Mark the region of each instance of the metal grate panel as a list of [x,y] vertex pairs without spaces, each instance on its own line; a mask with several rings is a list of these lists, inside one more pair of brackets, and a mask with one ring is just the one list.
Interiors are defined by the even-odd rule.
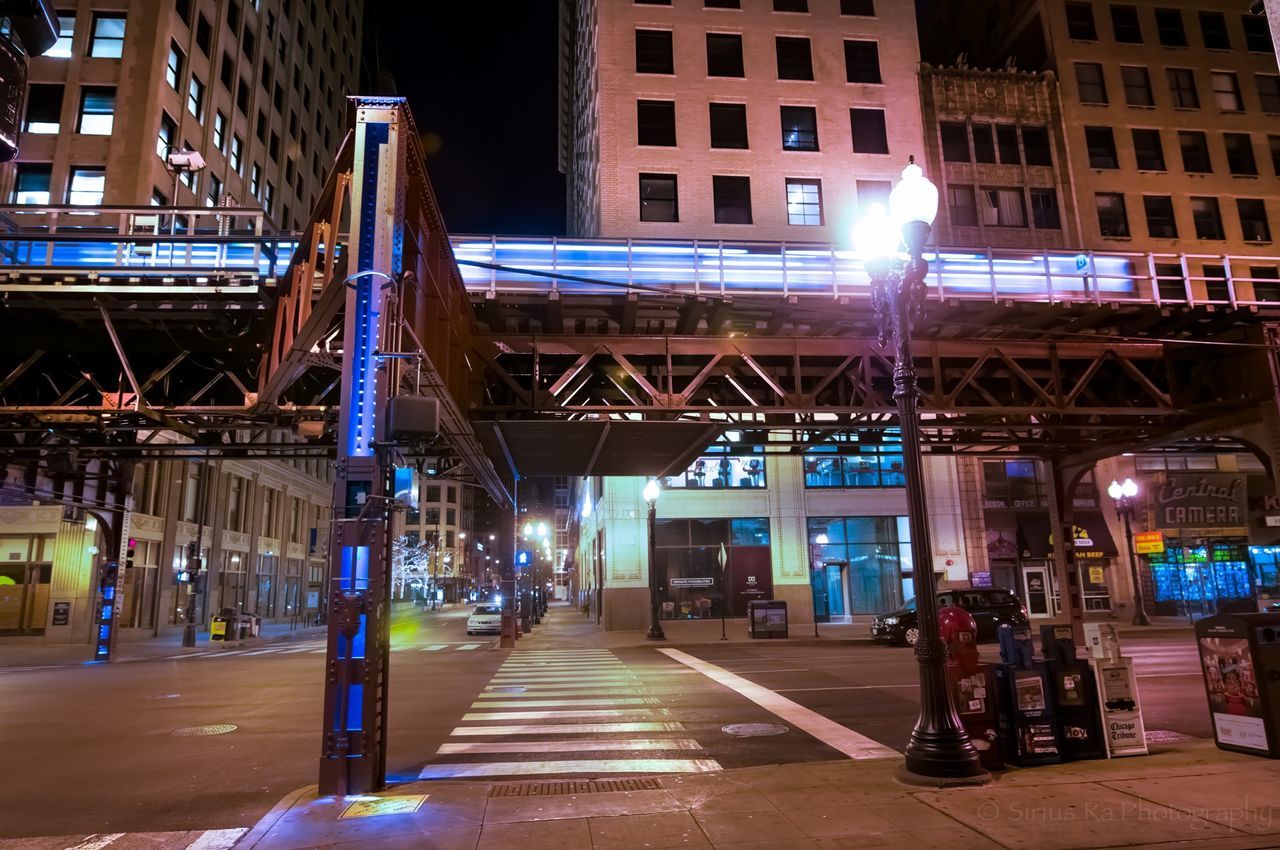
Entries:
[[488,794],[491,798],[514,797],[534,797],[573,794],[583,794],[653,790],[661,790],[661,783],[656,778],[642,777],[593,780],[567,780],[536,782],[507,783],[494,785]]

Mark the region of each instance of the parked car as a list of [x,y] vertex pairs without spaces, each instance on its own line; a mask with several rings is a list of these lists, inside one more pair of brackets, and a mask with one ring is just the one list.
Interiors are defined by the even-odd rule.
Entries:
[[[1012,591],[995,588],[972,588],[960,590],[945,591],[938,594],[938,607],[958,606],[972,614],[978,626],[978,640],[995,640],[1000,625],[1025,626],[1029,622],[1025,606]],[[919,637],[918,618],[914,597],[900,609],[876,616],[870,628],[874,640],[914,645]]]
[[502,610],[500,605],[490,604],[482,604],[476,606],[467,621],[467,634],[471,635],[485,632],[500,633],[502,622]]

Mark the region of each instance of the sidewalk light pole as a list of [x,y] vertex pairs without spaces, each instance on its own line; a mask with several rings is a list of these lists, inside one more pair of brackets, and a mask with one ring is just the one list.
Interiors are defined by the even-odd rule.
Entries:
[[1151,624],[1145,609],[1138,570],[1131,522],[1132,516],[1137,508],[1138,485],[1130,478],[1126,478],[1123,483],[1113,480],[1108,488],[1108,495],[1113,499],[1117,516],[1123,519],[1131,574],[1134,604],[1133,625],[1146,626]]
[[642,495],[648,507],[648,572],[650,599],[650,626],[646,635],[648,640],[665,640],[666,636],[660,623],[658,590],[656,576],[656,542],[655,538],[656,520],[656,503],[661,491],[656,479],[650,478],[644,487]]
[[881,346],[894,343],[894,391],[902,440],[912,554],[915,571],[920,636],[914,650],[919,667],[921,711],[904,754],[908,778],[919,778],[931,784],[950,781],[974,782],[988,777],[952,703],[945,677],[946,652],[938,634],[937,595],[922,469],[917,383],[911,345],[912,325],[923,313],[928,265],[922,254],[938,207],[938,191],[912,159],[889,196],[889,211],[875,204],[854,228],[853,240],[871,278],[873,304]]

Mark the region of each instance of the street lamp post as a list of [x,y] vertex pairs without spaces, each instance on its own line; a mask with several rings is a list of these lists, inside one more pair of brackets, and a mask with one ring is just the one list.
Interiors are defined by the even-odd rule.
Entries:
[[[882,347],[892,341],[894,348],[893,383],[901,434],[920,635],[915,647],[920,679],[920,714],[904,754],[908,779],[920,779],[930,784],[981,781],[989,777],[963,727],[951,699],[945,677],[946,650],[940,639],[937,618],[937,585],[934,573],[922,469],[917,381],[912,356],[911,336],[913,322],[920,317],[924,305],[928,264],[922,255],[937,209],[938,191],[912,159],[889,196],[889,211],[876,204],[855,227],[854,242],[871,278],[873,306]],[[898,249],[905,243],[904,258]]]
[[666,637],[660,622],[658,588],[656,578],[656,541],[655,537],[656,523],[656,505],[660,490],[657,480],[651,478],[645,485],[642,495],[648,507],[648,573],[650,600],[650,625],[645,638],[652,640],[665,640]]
[[1108,495],[1113,499],[1117,516],[1123,519],[1128,551],[1134,602],[1134,613],[1132,621],[1134,625],[1147,626],[1151,624],[1145,609],[1138,569],[1131,524],[1132,516],[1137,507],[1138,484],[1130,478],[1126,478],[1123,483],[1113,480],[1108,488]]

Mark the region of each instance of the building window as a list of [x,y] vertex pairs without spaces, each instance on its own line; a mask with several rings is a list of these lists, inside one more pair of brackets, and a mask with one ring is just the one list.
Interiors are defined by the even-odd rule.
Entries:
[[209,20],[202,14],[199,13],[195,33],[195,42],[203,54],[207,57],[209,54],[212,36],[212,30]]
[[884,110],[876,108],[851,108],[850,115],[853,143],[853,151],[857,153],[878,154],[889,154],[889,150]]
[[1123,43],[1139,43],[1143,41],[1137,8],[1129,5],[1111,5],[1110,14],[1115,42]]
[[1026,164],[1030,166],[1052,166],[1052,156],[1047,128],[1040,126],[1024,126],[1021,131],[1023,148]]
[[108,87],[82,87],[80,107],[77,122],[76,132],[88,135],[110,135],[112,131],[116,94],[116,89]]
[[1115,169],[1119,167],[1117,153],[1112,129],[1108,127],[1085,127],[1085,136],[1090,166],[1096,169]]
[[229,161],[233,170],[238,173],[242,173],[243,140],[237,135],[233,135],[231,140]]
[[1165,171],[1166,167],[1160,134],[1159,130],[1145,129],[1133,129],[1132,134],[1136,163],[1139,170],[1154,171]]
[[704,0],[704,8],[741,9],[740,0]]
[[800,226],[821,226],[823,222],[820,181],[811,179],[789,179],[786,184],[788,224]]
[[273,213],[275,192],[274,184],[269,181],[266,181],[263,193],[263,206],[265,211],[269,214]]
[[165,75],[166,81],[175,91],[179,90],[185,56],[183,52],[175,42],[171,42],[168,52]]
[[1068,2],[1065,7],[1069,37],[1076,40],[1097,41],[1097,34],[1091,2]]
[[[892,444],[882,447],[869,445],[861,448],[861,453],[844,456],[824,453],[804,454],[805,488],[876,488],[905,486],[905,477],[900,445]],[[836,536],[831,542],[844,542]]]
[[1017,128],[1013,125],[996,125],[996,138],[1001,164],[1010,165],[1020,165],[1022,160],[1019,148]]
[[1275,302],[1280,301],[1280,270],[1273,266],[1249,266],[1249,273],[1254,291],[1254,298],[1258,301]]
[[740,78],[745,75],[743,58],[742,37],[734,34],[708,33],[706,37],[707,59],[707,75],[715,77],[733,77]]
[[1256,74],[1255,78],[1261,110],[1268,113],[1280,113],[1280,76],[1268,74]]
[[662,5],[671,6],[671,0],[633,0],[638,5]]
[[840,14],[846,16],[856,16],[875,17],[874,0],[840,0]]
[[712,176],[713,187],[714,221],[718,224],[752,224],[749,178],[740,176]]
[[1196,238],[1204,240],[1221,240],[1225,238],[1218,200],[1214,197],[1198,197],[1192,196],[1190,200],[1193,219],[1195,226]]
[[773,11],[780,12],[806,13],[809,11],[807,0],[773,0]]
[[73,166],[70,171],[66,199],[66,203],[73,205],[97,206],[102,204],[105,187],[105,170],[101,167],[85,167]]
[[193,74],[190,79],[188,90],[187,107],[190,113],[195,117],[197,121],[202,121],[203,114],[205,87],[203,83]]
[[1143,196],[1143,203],[1149,236],[1153,238],[1177,238],[1177,229],[1172,196]]
[[1195,81],[1194,71],[1190,69],[1170,68],[1166,70],[1171,95],[1172,105],[1176,108],[1195,109],[1200,107]]
[[748,136],[745,104],[710,103],[709,107],[710,119],[711,148],[748,149]]
[[953,226],[977,226],[978,222],[973,187],[969,185],[950,185],[948,189],[948,205],[951,222]]
[[1243,14],[1242,22],[1247,48],[1250,52],[1255,52],[1271,54],[1275,52],[1269,28],[1267,15]]
[[231,53],[225,52],[222,55],[219,67],[219,77],[221,85],[228,91],[232,89],[235,77],[235,61]]
[[206,201],[206,206],[214,207],[218,204],[222,194],[223,185],[221,180],[215,175],[211,174],[209,178]]
[[639,177],[640,201],[640,221],[673,222],[678,221],[677,177],[673,174],[649,174],[641,173]]
[[1178,136],[1184,168],[1187,173],[1212,173],[1212,168],[1206,134],[1200,131],[1179,131]]
[[215,112],[215,117],[213,129],[213,142],[215,147],[220,151],[224,151],[226,142],[226,116],[219,110]]
[[1180,9],[1155,9],[1155,16],[1159,40],[1162,45],[1168,47],[1186,47],[1188,43]]
[[1132,106],[1153,106],[1154,102],[1148,69],[1140,66],[1121,66],[1121,72],[1126,104]]
[[1224,112],[1243,112],[1243,107],[1239,83],[1237,76],[1234,72],[1211,72],[1211,78],[1215,102],[1220,110]]
[[810,44],[809,38],[777,36],[775,41],[777,72],[779,80],[800,80],[809,81],[813,80]]
[[1246,133],[1225,133],[1224,140],[1230,174],[1242,176],[1253,176],[1258,174],[1251,136]]
[[1271,242],[1271,235],[1264,200],[1258,199],[1237,198],[1236,203],[1244,240],[1251,242]]
[[1061,229],[1061,223],[1056,191],[1052,188],[1031,188],[1030,193],[1031,204],[1034,225],[1038,229],[1048,229],[1057,230]]
[[31,205],[46,206],[51,203],[50,191],[52,166],[46,163],[19,163],[17,167],[13,203],[21,205]]
[[891,181],[881,180],[856,180],[855,185],[858,207],[861,213],[865,213],[874,205],[879,205],[887,209],[889,204],[889,197],[892,186]]
[[1075,66],[1079,98],[1082,103],[1093,104],[1108,104],[1105,82],[1101,65],[1097,63],[1089,63],[1077,62]]
[[635,35],[636,65],[636,73],[661,74],[674,74],[672,32],[668,30],[636,30]]
[[125,34],[126,20],[125,15],[105,14],[95,13],[93,17],[93,26],[90,39],[89,56],[100,58],[118,58],[122,57]]
[[1276,176],[1280,176],[1280,136],[1269,136],[1268,141],[1273,169]]
[[1208,49],[1230,50],[1231,48],[1225,17],[1221,12],[1200,11],[1199,18],[1204,45]]
[[844,46],[847,81],[851,83],[861,83],[878,84],[882,82],[878,49],[878,43],[874,41],[844,40]]
[[237,81],[236,98],[236,106],[239,112],[246,117],[248,116],[250,96],[250,87],[243,78]]
[[992,226],[1025,228],[1027,224],[1025,201],[1021,188],[993,188],[983,187],[979,193],[983,203],[984,224]]
[[1095,198],[1100,234],[1105,237],[1129,237],[1130,234],[1124,196],[1118,193],[1096,193]]
[[173,146],[177,130],[176,123],[166,112],[162,111],[159,127],[156,150],[157,154],[162,160],[166,158]]
[[61,84],[31,84],[28,90],[26,112],[23,128],[25,132],[35,134],[57,134],[60,130],[60,118],[65,87]]
[[784,150],[799,151],[818,151],[819,147],[816,122],[816,107],[782,106],[780,110],[782,135],[782,146]]
[[257,163],[253,163],[250,169],[250,191],[253,196],[259,197],[261,185],[261,168]]
[[75,27],[75,14],[72,12],[68,14],[58,14],[59,35],[53,46],[42,55],[52,58],[70,58],[72,51],[72,45]]
[[954,122],[940,122],[940,131],[944,162],[972,162],[968,132],[964,123]]
[[661,101],[639,100],[637,104],[637,145],[676,147],[675,104],[671,101]]
[[991,164],[996,162],[996,152],[991,125],[983,123],[973,123],[972,128],[974,162]]

